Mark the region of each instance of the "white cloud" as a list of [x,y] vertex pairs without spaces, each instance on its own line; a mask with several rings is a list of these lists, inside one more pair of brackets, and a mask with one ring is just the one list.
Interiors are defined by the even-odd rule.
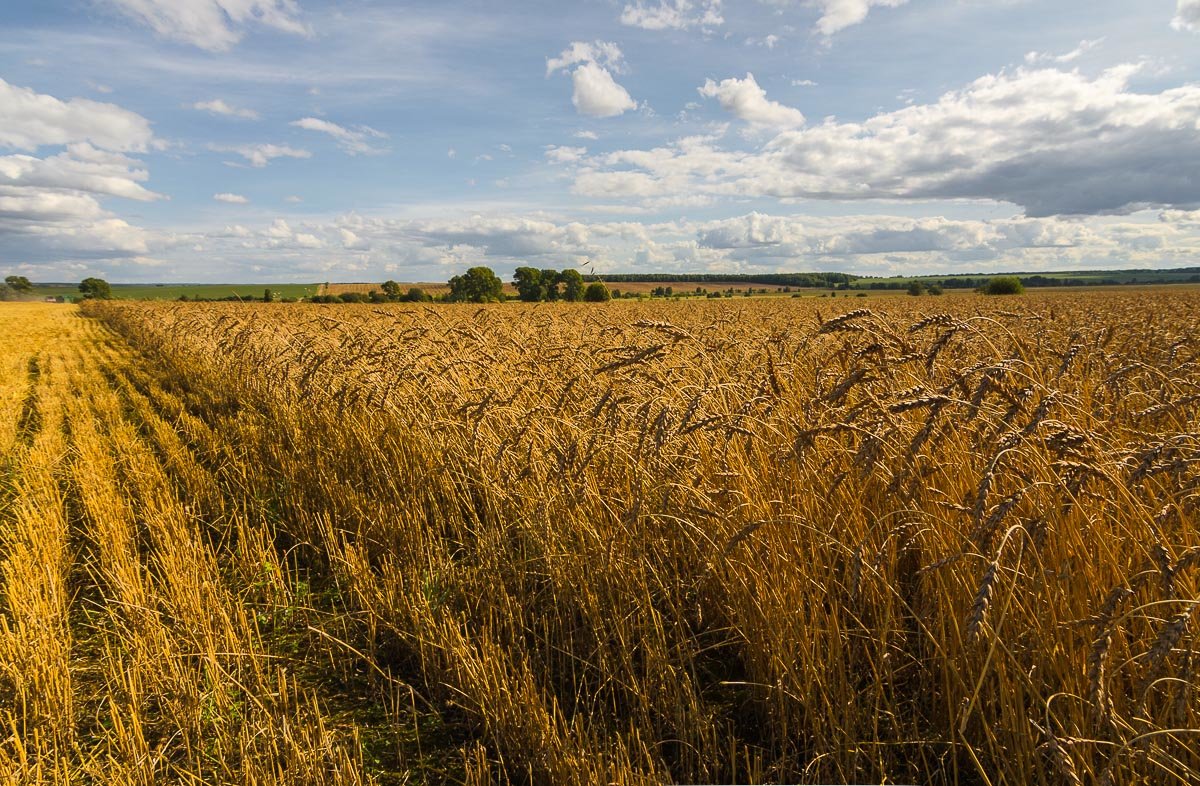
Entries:
[[63,148],[60,152],[44,157],[20,153],[0,157],[0,244],[7,258],[36,262],[52,258],[130,258],[148,253],[147,232],[107,213],[99,200],[104,197],[117,197],[140,201],[150,201],[164,198],[141,185],[150,177],[141,162],[126,155],[158,146],[146,118],[115,105],[76,98],[67,101],[11,85],[0,78],[0,147],[34,152],[46,146]]
[[745,42],[747,46],[755,46],[764,47],[771,51],[782,41],[781,37],[775,34],[769,34],[761,38],[748,37]]
[[160,200],[161,195],[151,192],[140,184],[149,178],[146,170],[140,168],[140,162],[120,154],[98,150],[85,142],[69,145],[66,151],[44,159],[21,154],[0,157],[0,185],[26,189],[48,189],[113,196],[142,201]]
[[378,148],[369,143],[370,139],[385,139],[389,135],[365,125],[359,125],[352,129],[322,119],[311,117],[306,117],[289,124],[303,129],[328,134],[336,140],[339,147],[349,155],[378,155],[388,152],[386,148]]
[[615,81],[609,71],[594,63],[586,63],[577,67],[572,75],[574,88],[572,102],[579,113],[596,117],[612,117],[637,108],[637,104],[625,89]]
[[302,203],[303,199],[299,196],[295,195],[290,195],[284,198],[284,202],[295,204]]
[[595,140],[599,140],[599,135],[595,132],[587,130],[582,130],[574,133],[573,136],[578,139]]
[[1075,61],[1087,52],[1102,44],[1106,40],[1103,38],[1088,40],[1082,40],[1076,48],[1062,55],[1056,55],[1035,51],[1031,51],[1026,54],[1024,59],[1027,64],[1035,64],[1045,62],[1051,62],[1063,64]]
[[791,85],[795,87],[811,87],[816,86],[819,84],[813,80],[803,79],[795,79],[791,81]]
[[546,76],[549,76],[560,70],[566,70],[574,65],[582,63],[590,63],[597,64],[621,73],[623,65],[623,54],[617,44],[603,41],[587,42],[576,41],[571,43],[557,58],[547,58]]
[[625,5],[619,21],[623,24],[649,30],[678,29],[688,29],[694,27],[710,27],[723,25],[724,20],[721,14],[721,0],[658,0],[657,4],[649,6],[641,0],[634,3]]
[[347,249],[358,250],[366,250],[370,247],[368,242],[358,236],[355,232],[347,228],[343,227],[338,229],[338,233],[342,246]]
[[872,9],[877,7],[894,8],[905,4],[908,0],[806,0],[808,5],[816,7],[822,14],[815,26],[815,30],[827,38],[849,27],[859,24],[865,20]]
[[232,193],[225,192],[221,193],[213,194],[213,200],[230,204],[248,204],[249,200],[245,196]]
[[196,102],[190,105],[192,109],[199,111],[204,111],[216,115],[236,117],[255,120],[259,118],[258,112],[248,109],[235,107],[218,98],[208,101]]
[[86,194],[34,189],[17,189],[0,184],[0,219],[20,220],[28,226],[38,223],[100,218],[104,213],[96,199]]
[[557,146],[551,145],[546,147],[545,156],[550,162],[565,164],[579,162],[587,153],[587,149],[583,147]]
[[229,146],[210,145],[210,149],[217,152],[231,152],[240,155],[248,161],[252,167],[261,168],[267,166],[270,161],[277,158],[285,158],[308,159],[313,155],[309,151],[288,146],[265,143]]
[[42,146],[59,146],[79,142],[87,142],[99,148],[116,151],[145,151],[154,141],[149,122],[142,116],[113,104],[77,98],[66,101],[11,84],[0,78],[0,146],[32,151]]
[[1200,32],[1200,0],[1178,0],[1176,16],[1172,19],[1172,27],[1178,30],[1184,30],[1196,32]]
[[151,27],[160,36],[184,42],[211,51],[226,51],[240,40],[247,24],[254,23],[287,33],[305,36],[312,35],[309,27],[299,19],[300,10],[296,0],[104,0],[108,4],[128,16]]
[[571,71],[573,86],[572,103],[580,114],[598,117],[612,117],[637,108],[637,104],[625,89],[615,81],[610,70],[621,72],[623,57],[620,47],[610,42],[597,41],[593,42],[574,42],[557,57],[547,59],[547,76],[559,71]]
[[625,150],[589,159],[575,181],[576,192],[611,198],[680,192],[733,196],[832,199],[981,199],[1016,203],[1032,216],[1127,212],[1147,206],[1190,207],[1200,203],[1200,85],[1187,85],[1154,93],[1135,93],[1128,86],[1138,66],[1118,66],[1090,79],[1077,72],[1023,69],[986,76],[933,102],[880,114],[861,123],[829,121],[816,126],[782,132],[755,151],[719,150],[711,138],[691,138],[650,150]]
[[802,126],[805,122],[805,116],[798,110],[767,99],[765,92],[757,83],[752,73],[747,73],[745,79],[729,78],[717,83],[710,79],[698,90],[701,96],[717,99],[722,108],[739,118],[753,125],[780,128],[790,128]]

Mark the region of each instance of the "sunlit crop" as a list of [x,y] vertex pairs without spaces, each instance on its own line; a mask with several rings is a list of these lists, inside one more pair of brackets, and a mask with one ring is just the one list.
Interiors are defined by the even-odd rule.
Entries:
[[958,784],[1193,783],[1200,779],[1200,697],[1195,686],[1200,569],[1200,294],[1107,293],[846,300],[741,299],[697,302],[464,306],[101,304],[0,309],[2,325],[36,325],[23,333],[0,332],[0,445],[5,457],[0,624],[0,772],[24,783],[402,783],[904,782]]

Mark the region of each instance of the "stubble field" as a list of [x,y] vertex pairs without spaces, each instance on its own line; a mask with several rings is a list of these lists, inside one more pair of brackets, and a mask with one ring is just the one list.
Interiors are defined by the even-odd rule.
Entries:
[[424,783],[902,782],[952,784],[1196,783],[1200,778],[1200,694],[1195,686],[1200,570],[1200,292],[1176,291],[853,301],[772,299],[713,302],[408,307],[215,304],[2,305],[0,318],[0,780],[24,783]]

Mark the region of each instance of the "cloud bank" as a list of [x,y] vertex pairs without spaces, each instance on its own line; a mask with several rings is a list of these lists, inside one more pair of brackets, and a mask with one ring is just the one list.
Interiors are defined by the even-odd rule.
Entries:
[[[847,200],[888,199],[910,200],[963,199],[1009,202],[1031,215],[1126,213],[1149,207],[1188,207],[1200,204],[1200,85],[1186,85],[1153,93],[1136,93],[1129,85],[1141,66],[1122,64],[1091,79],[1075,71],[1021,68],[986,76],[933,102],[879,114],[862,122],[828,121],[820,125],[782,131],[755,150],[724,149],[711,137],[691,137],[651,150],[622,150],[590,158],[575,179],[575,193],[613,199],[686,192],[725,196]],[[744,80],[726,80],[719,85],[706,84],[701,93],[726,96],[730,106],[748,116],[772,117],[777,111]]]

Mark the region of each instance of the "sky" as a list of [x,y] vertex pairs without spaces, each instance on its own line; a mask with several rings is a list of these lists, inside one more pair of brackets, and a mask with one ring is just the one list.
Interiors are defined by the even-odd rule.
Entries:
[[605,272],[726,272],[842,271],[866,275],[1200,266],[1200,0],[545,0],[392,2],[369,0],[41,0],[0,3],[0,272],[39,281],[198,282],[442,281],[476,264],[506,275],[521,265]]

